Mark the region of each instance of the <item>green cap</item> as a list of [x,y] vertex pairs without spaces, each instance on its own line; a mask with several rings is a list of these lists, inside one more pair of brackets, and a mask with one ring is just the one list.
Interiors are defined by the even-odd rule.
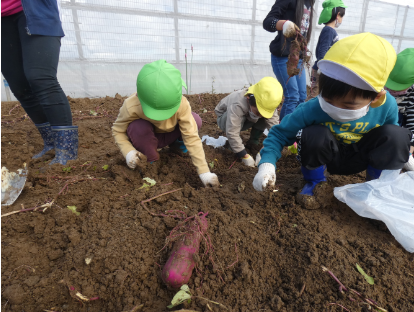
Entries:
[[137,77],[137,94],[141,104],[144,113],[148,118],[159,121],[168,119],[174,115],[180,106],[182,95],[182,87],[188,88],[181,77],[180,71],[164,60],[159,60],[154,62],[144,65]]
[[322,5],[323,9],[320,15],[318,23],[320,25],[323,23],[325,23],[329,22],[332,17],[332,10],[337,7],[339,7],[346,8],[346,7],[342,0],[325,0]]
[[397,56],[397,60],[393,69],[389,76],[385,86],[389,89],[395,91],[400,91],[405,90],[414,84],[414,48],[408,48],[400,52]]

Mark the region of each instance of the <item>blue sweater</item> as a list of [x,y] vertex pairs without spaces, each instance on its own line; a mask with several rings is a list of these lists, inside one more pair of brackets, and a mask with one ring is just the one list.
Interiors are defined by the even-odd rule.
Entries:
[[22,0],[22,5],[24,13],[26,17],[27,27],[26,25],[26,30],[29,35],[37,35],[52,36],[63,37],[64,35],[58,9],[57,0]]
[[362,138],[364,134],[377,127],[387,124],[391,124],[398,125],[398,107],[395,99],[387,92],[386,102],[378,108],[370,108],[367,114],[363,117],[354,121],[342,123],[334,120],[321,109],[319,101],[317,97],[307,102],[302,103],[296,108],[294,112],[286,116],[279,125],[273,126],[270,130],[268,136],[263,142],[264,148],[260,151],[261,159],[259,166],[263,163],[270,163],[275,165],[281,156],[284,146],[291,146],[296,140],[296,135],[299,130],[314,125],[324,125],[330,129],[338,141],[347,144],[356,143]]
[[318,70],[318,68],[317,64],[319,60],[323,59],[328,50],[332,47],[331,46],[339,40],[339,37],[336,31],[336,30],[329,26],[325,26],[322,30],[319,37],[316,49],[316,57],[317,59],[314,64],[313,69]]

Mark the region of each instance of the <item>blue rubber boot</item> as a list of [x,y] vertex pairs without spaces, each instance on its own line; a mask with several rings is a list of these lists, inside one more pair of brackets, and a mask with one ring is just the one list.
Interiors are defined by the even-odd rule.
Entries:
[[50,123],[46,122],[48,123],[39,124],[35,124],[44,142],[44,146],[43,150],[39,153],[33,156],[32,159],[36,159],[41,157],[51,150],[54,149],[54,139]]
[[305,195],[312,196],[314,195],[313,191],[317,184],[321,182],[327,181],[327,180],[324,173],[326,169],[326,165],[324,165],[312,170],[307,169],[303,166],[302,165],[301,170],[305,180],[307,182],[300,193],[301,195]]
[[55,158],[51,161],[50,165],[54,164],[59,163],[66,166],[67,161],[77,159],[78,151],[78,126],[51,126],[53,132],[55,147]]
[[369,165],[368,166],[366,170],[366,181],[370,181],[379,178],[382,172],[382,170],[376,169]]
[[173,144],[177,146],[181,151],[181,152],[185,153],[189,152],[188,151],[183,141],[177,139]]

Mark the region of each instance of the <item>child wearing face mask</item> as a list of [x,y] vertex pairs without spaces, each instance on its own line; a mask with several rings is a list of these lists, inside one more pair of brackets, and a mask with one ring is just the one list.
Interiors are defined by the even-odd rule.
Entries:
[[240,132],[251,128],[251,132],[248,144],[258,145],[260,136],[262,135],[265,129],[269,129],[280,121],[276,109],[282,101],[283,91],[282,87],[278,81],[272,77],[265,77],[255,84],[246,89],[233,92],[221,100],[215,108],[215,112],[217,116],[217,123],[220,129],[225,132],[232,150],[238,158],[240,158],[245,165],[251,167],[255,167],[255,161],[247,152],[240,136]]
[[325,55],[332,45],[338,41],[339,37],[335,29],[341,25],[345,12],[346,7],[342,0],[327,0],[322,3],[323,9],[319,18],[318,25],[325,24],[325,26],[322,30],[320,34],[316,48],[315,54],[317,59],[314,64],[312,68],[311,77],[311,90],[310,94],[307,99],[308,100],[318,95],[318,64],[319,60],[323,59]]
[[276,162],[280,157],[284,146],[289,146],[296,141],[298,145],[298,157],[306,184],[299,194],[312,197],[315,186],[326,179],[326,171],[332,174],[345,175],[355,174],[366,170],[366,180],[378,179],[382,170],[400,170],[408,160],[412,133],[407,129],[398,126],[398,109],[396,101],[384,88],[385,84],[397,58],[393,47],[384,39],[370,33],[361,33],[338,41],[326,54],[318,65],[321,72],[319,80],[320,93],[318,97],[299,105],[295,111],[282,120],[280,124],[272,127],[267,138],[263,141],[264,148],[260,151],[261,159],[258,172],[254,178],[253,185],[256,190],[262,191],[269,185],[274,185],[276,180]]
[[414,150],[414,48],[408,48],[397,54],[397,61],[394,68],[389,77],[385,86],[389,93],[395,97],[399,108],[399,125],[410,130],[413,134],[413,138],[411,142],[410,154],[409,161],[405,164],[403,168],[408,171],[414,171],[414,160],[413,156]]

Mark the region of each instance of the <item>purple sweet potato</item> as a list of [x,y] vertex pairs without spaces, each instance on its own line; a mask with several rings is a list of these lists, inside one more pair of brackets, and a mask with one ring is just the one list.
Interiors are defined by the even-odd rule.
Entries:
[[197,215],[193,221],[187,224],[184,234],[175,242],[171,254],[162,271],[162,278],[169,288],[180,288],[182,285],[187,284],[191,277],[193,269],[196,263],[195,259],[198,255],[201,240],[203,239],[203,235],[207,232],[208,223],[205,217],[208,213],[203,214],[200,216],[201,212],[198,217]]

